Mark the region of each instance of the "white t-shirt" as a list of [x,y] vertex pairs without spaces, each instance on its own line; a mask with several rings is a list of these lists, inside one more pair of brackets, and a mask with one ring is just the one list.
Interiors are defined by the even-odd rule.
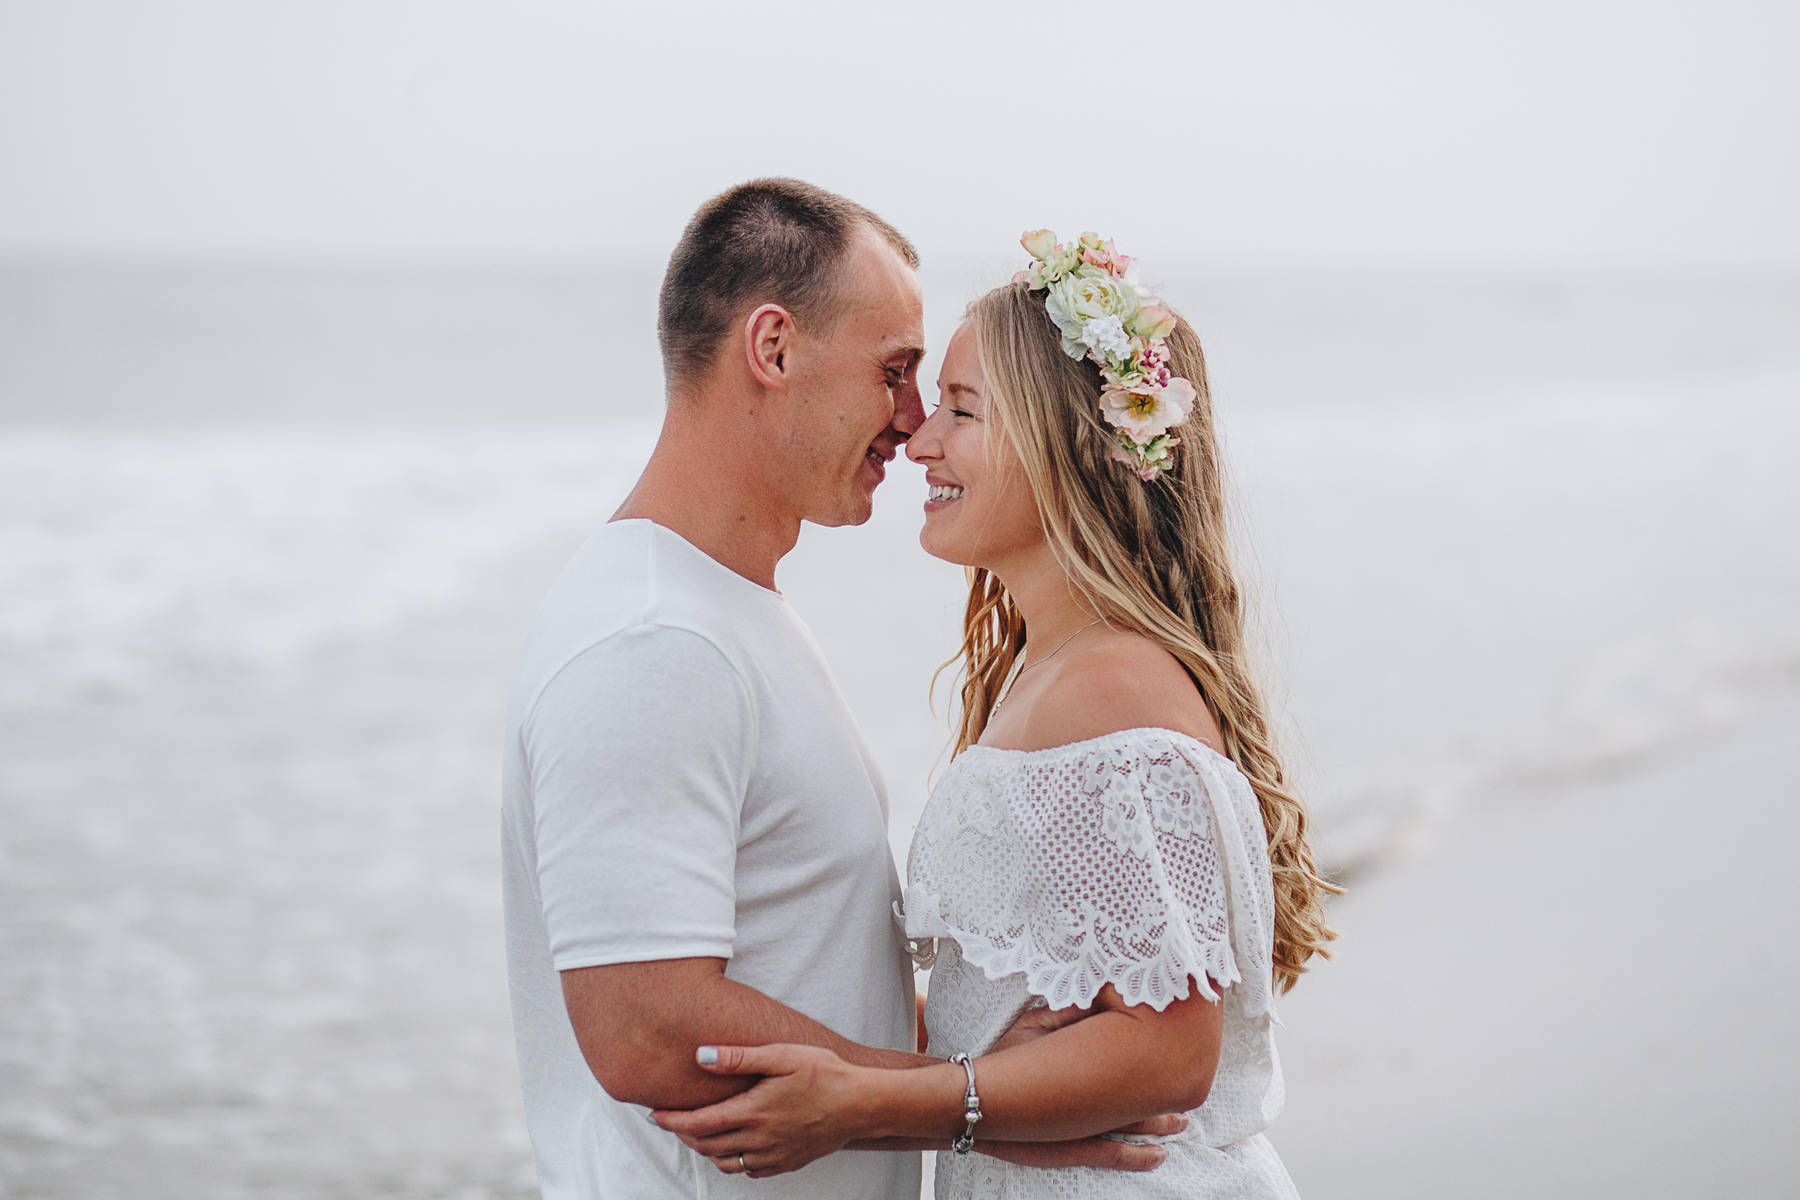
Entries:
[[861,1043],[910,1050],[914,1031],[911,969],[890,911],[900,892],[886,836],[886,800],[879,776],[812,636],[781,596],[740,577],[660,525],[638,520],[609,523],[581,548],[548,593],[528,638],[510,703],[503,769],[502,862],[509,977],[526,1117],[545,1200],[627,1197],[756,1197],[911,1200],[920,1192],[917,1154],[843,1151],[787,1175],[758,1180],[726,1175],[602,1090],[582,1058],[563,1002],[558,971],[596,965],[700,956],[728,958],[726,974]]

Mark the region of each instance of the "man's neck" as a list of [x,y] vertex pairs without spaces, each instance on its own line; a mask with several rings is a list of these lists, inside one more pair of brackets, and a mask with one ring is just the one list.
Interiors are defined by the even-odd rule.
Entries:
[[775,566],[797,543],[800,519],[781,510],[752,466],[753,456],[732,452],[733,440],[693,426],[671,413],[648,464],[630,495],[610,519],[647,519],[674,532],[720,564],[764,588],[775,590]]

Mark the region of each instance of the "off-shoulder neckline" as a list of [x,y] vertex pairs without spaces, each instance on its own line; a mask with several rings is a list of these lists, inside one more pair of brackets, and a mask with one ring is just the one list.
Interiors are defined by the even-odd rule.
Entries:
[[1154,734],[1196,746],[1234,770],[1239,769],[1234,761],[1212,746],[1191,734],[1165,727],[1151,726],[1137,726],[1106,733],[1072,742],[1030,750],[990,746],[977,743],[966,747],[962,754],[978,751],[1021,757],[1048,756],[1073,752],[1132,735]]

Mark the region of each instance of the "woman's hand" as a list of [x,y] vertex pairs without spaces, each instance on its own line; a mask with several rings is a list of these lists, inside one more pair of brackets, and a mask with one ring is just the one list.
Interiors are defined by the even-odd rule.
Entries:
[[746,1092],[704,1108],[690,1111],[654,1111],[650,1118],[726,1173],[761,1178],[793,1171],[865,1134],[857,1125],[860,1069],[819,1047],[779,1043],[756,1047],[701,1047],[696,1058],[703,1070],[720,1075],[760,1075],[765,1077]]

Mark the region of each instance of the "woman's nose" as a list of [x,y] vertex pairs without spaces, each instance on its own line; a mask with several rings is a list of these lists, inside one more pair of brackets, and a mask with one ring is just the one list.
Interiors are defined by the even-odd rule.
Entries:
[[921,463],[938,457],[938,450],[936,444],[936,433],[938,425],[937,412],[932,412],[905,443],[905,452],[909,460],[915,463]]

